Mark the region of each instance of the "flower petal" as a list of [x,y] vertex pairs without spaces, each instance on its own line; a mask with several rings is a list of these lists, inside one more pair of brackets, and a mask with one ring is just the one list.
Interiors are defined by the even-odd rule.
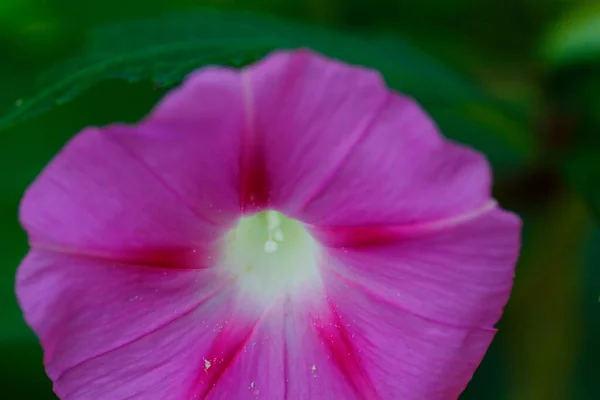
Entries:
[[115,399],[137,398],[163,400],[189,398],[206,372],[208,359],[212,360],[214,370],[219,362],[210,351],[232,324],[239,330],[249,332],[248,327],[254,325],[257,315],[236,306],[232,282],[226,281],[214,269],[194,270],[174,270],[125,265],[33,249],[23,262],[17,278],[17,294],[27,321],[39,336],[44,348],[44,362],[49,376],[54,382],[54,389],[61,399]]
[[57,394],[63,400],[119,399],[178,400],[188,398],[226,399],[287,398],[328,399],[338,395],[345,399],[362,399],[352,380],[353,369],[340,369],[326,343],[331,340],[320,324],[333,318],[322,296],[311,299],[297,298],[277,304],[260,318],[255,307],[246,307],[237,300],[232,290],[233,286],[214,270],[175,270],[111,263],[99,260],[33,249],[25,259],[18,273],[17,293],[27,321],[37,333],[44,348],[44,362]]
[[121,136],[121,143],[145,162],[151,170],[165,182],[169,182],[181,197],[187,200],[189,206],[197,212],[214,221],[228,223],[231,219],[239,216],[240,206],[240,162],[243,131],[246,117],[244,108],[242,83],[239,72],[233,69],[212,67],[201,69],[191,74],[182,85],[165,96],[142,125],[142,127],[158,127],[158,135],[150,141],[143,137]]
[[289,398],[316,399],[323,400],[332,398],[354,400],[362,399],[360,391],[363,387],[364,382],[358,382],[358,388],[352,380],[353,376],[349,374],[337,364],[327,344],[331,338],[323,337],[320,330],[320,323],[331,318],[331,314],[324,297],[309,299],[300,298],[290,299],[287,308],[285,336],[287,340],[287,372]]
[[491,328],[499,320],[512,288],[515,264],[519,253],[520,220],[515,216],[495,207],[479,217],[450,226],[441,226],[438,231],[406,231],[396,241],[379,246],[329,249],[330,261],[325,270],[337,280],[342,280],[351,287],[369,294],[374,294],[401,309],[435,321],[460,326]]
[[242,400],[267,399],[304,399],[325,400],[337,398],[351,400],[367,399],[375,400],[375,398],[361,396],[354,384],[334,360],[326,343],[331,338],[321,336],[315,317],[331,318],[331,314],[323,297],[312,299],[289,299],[276,305],[266,313],[244,346],[207,398],[213,400],[238,399]]
[[320,225],[399,225],[428,222],[455,217],[477,210],[489,201],[491,185],[490,169],[484,157],[474,151],[443,139],[432,122],[416,103],[398,95],[390,95],[387,105],[380,113],[369,134],[355,150],[349,155],[327,187],[304,208],[301,216],[308,222]]
[[[328,289],[333,307],[340,319],[340,324],[350,338],[360,357],[361,363],[375,389],[379,399],[457,399],[466,386],[483,357],[496,331],[479,328],[461,328],[443,324],[423,318],[397,308],[386,301],[347,287],[342,280],[328,279]],[[372,399],[376,397],[362,397]]]
[[[113,126],[103,130],[90,128],[77,135],[49,165],[28,190],[21,205],[21,222],[28,232],[33,246],[146,264],[191,264],[203,267],[211,255],[206,247],[234,223],[239,215],[239,166],[241,131],[243,115],[240,80],[238,74],[225,70],[207,70],[190,78],[184,86],[167,97],[146,122],[136,127]],[[187,101],[188,108],[180,106]],[[191,103],[197,109],[189,110]]]
[[32,250],[23,261],[17,276],[17,294],[27,321],[40,338],[44,348],[47,371],[51,379],[57,379],[68,370],[79,364],[126,345],[159,329],[201,307],[203,303],[216,296],[228,285],[213,269],[195,270],[176,270],[152,268],[108,262],[77,256],[67,255],[41,250]]
[[218,382],[209,382],[216,385],[204,392],[196,391],[202,395],[197,398],[212,400],[220,399],[224,400],[233,399],[245,400],[266,399],[285,399],[286,395],[285,345],[283,333],[283,313],[271,311],[261,319],[237,353],[222,373]]
[[414,101],[389,91],[377,73],[324,58],[307,51],[273,54],[247,71],[247,85],[254,105],[253,128],[263,136],[256,138],[267,151],[264,157],[271,205],[292,217],[311,224],[326,225],[399,224],[430,221],[450,217],[474,210],[486,203],[490,194],[490,171],[484,158],[478,153],[443,139],[433,122]]
[[294,52],[277,52],[243,72],[250,120],[249,125],[252,134],[246,136],[247,140],[255,142],[245,147],[264,152],[258,155],[263,158],[269,202],[270,206],[290,215],[322,185],[335,173],[339,165],[368,132],[369,125],[386,100],[387,92],[379,74],[357,68],[352,68],[303,50]]
[[449,225],[433,225],[438,230],[405,230],[396,242],[373,246],[350,248],[336,247],[328,249],[328,257],[323,265],[322,275],[332,308],[339,319],[337,326],[342,327],[359,353],[361,363],[380,398],[433,399],[457,398],[466,386],[485,353],[495,334],[493,326],[499,319],[510,294],[516,260],[518,255],[520,222],[517,217],[495,207],[473,219],[456,221]]

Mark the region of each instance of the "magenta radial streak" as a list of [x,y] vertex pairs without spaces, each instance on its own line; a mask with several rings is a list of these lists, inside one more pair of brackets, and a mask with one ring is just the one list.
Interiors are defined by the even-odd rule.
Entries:
[[133,265],[151,268],[162,268],[172,270],[182,269],[184,270],[209,268],[215,256],[211,250],[180,248],[155,248],[150,247],[135,249],[130,248],[116,249],[90,249],[80,250],[72,249],[62,246],[56,246],[34,241],[30,241],[30,249],[50,251],[60,254],[65,254],[92,259],[109,261],[127,265]]
[[[247,326],[235,326],[236,322],[233,322],[223,327],[206,356],[201,358],[198,368],[197,379],[191,389],[189,398],[194,399],[206,399],[217,385],[227,370],[237,358],[253,334],[261,320],[257,320]],[[235,317],[230,320],[235,321]]]
[[264,145],[260,140],[259,132],[257,132],[256,127],[255,114],[250,72],[246,71],[241,74],[245,113],[245,123],[242,140],[241,163],[241,190],[240,207],[243,214],[251,214],[267,207],[269,200],[268,192],[269,188],[265,163]]
[[460,225],[476,218],[494,209],[498,204],[493,200],[490,201],[478,209],[456,216],[451,217],[436,221],[417,223],[408,225],[358,226],[316,226],[306,225],[309,230],[322,245],[333,248],[346,248],[377,246],[393,243],[403,239],[441,231]]
[[350,336],[347,331],[340,316],[335,309],[329,298],[328,304],[331,314],[325,318],[330,320],[324,320],[324,317],[313,316],[313,322],[318,334],[323,341],[327,350],[330,354],[336,366],[353,388],[357,395],[362,400],[381,400],[368,376],[361,361],[358,353],[352,343]]

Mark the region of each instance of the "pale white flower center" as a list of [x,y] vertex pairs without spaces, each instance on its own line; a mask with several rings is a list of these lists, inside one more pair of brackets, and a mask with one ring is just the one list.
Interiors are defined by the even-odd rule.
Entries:
[[321,281],[317,265],[319,246],[299,222],[288,218],[276,211],[267,211],[248,217],[242,218],[238,226],[228,234],[224,250],[224,265],[228,273],[233,275],[241,292],[249,298],[263,305],[267,305],[287,294],[310,291],[321,286]]

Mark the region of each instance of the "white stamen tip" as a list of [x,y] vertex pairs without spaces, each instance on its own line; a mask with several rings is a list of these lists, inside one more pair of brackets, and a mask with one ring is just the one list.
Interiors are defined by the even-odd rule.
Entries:
[[273,253],[277,250],[278,246],[276,242],[272,240],[267,240],[265,243],[264,247],[264,251],[267,253]]
[[274,232],[274,240],[279,242],[283,242],[284,240],[283,232],[280,229]]
[[281,222],[277,212],[272,211],[268,211],[266,214],[267,222],[267,226],[268,230],[273,230],[279,227]]

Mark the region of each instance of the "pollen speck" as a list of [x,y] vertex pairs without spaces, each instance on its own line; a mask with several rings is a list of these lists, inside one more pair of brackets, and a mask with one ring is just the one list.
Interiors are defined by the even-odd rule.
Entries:
[[283,242],[284,240],[283,232],[279,229],[274,232],[274,240],[279,242]]

